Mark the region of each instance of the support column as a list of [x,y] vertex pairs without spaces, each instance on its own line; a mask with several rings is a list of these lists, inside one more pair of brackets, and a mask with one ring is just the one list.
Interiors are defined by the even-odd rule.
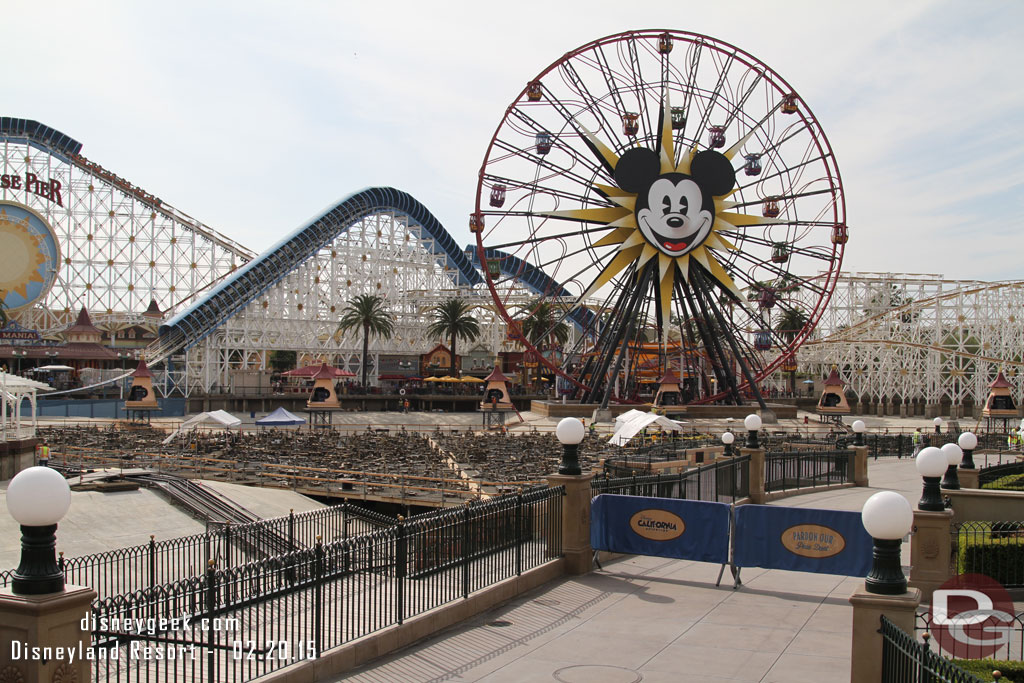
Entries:
[[900,418],[906,418],[908,415],[908,408],[906,404],[902,403],[899,408],[899,414]]
[[550,487],[565,486],[566,492],[562,502],[562,547],[565,560],[566,572],[571,575],[579,575],[591,571],[593,559],[593,551],[590,541],[591,481],[595,475],[590,473],[579,475],[567,475],[551,474],[547,478]]
[[916,611],[921,601],[921,592],[914,587],[900,595],[881,595],[867,592],[862,588],[848,598],[853,607],[852,630],[851,683],[877,683],[882,680],[882,648],[883,638],[880,632],[880,619],[883,615],[909,635],[913,636],[914,632]]
[[908,583],[921,590],[923,600],[930,603],[933,591],[952,576],[950,571],[952,510],[934,511],[915,510],[913,532],[911,538],[911,572]]
[[[82,655],[90,645],[90,631],[81,627],[82,622],[90,615],[90,606],[97,593],[90,588],[68,585],[63,592],[35,595],[19,595],[12,593],[9,587],[0,588],[0,652],[0,672],[7,675],[2,680],[19,681],[75,681],[79,683],[89,683],[91,674],[89,663]],[[46,659],[31,656],[27,648],[53,648],[54,657]]]
[[750,502],[754,504],[765,504],[765,450],[761,449],[739,448],[740,455],[750,455],[749,472],[749,492]]

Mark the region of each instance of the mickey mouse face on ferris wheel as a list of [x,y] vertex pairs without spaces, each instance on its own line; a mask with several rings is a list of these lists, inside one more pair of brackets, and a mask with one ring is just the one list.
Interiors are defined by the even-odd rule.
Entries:
[[614,168],[614,176],[621,189],[636,193],[635,216],[640,232],[649,243],[670,257],[678,257],[689,253],[704,242],[711,231],[715,218],[714,197],[726,194],[735,187],[735,172],[730,161],[722,154],[713,150],[707,150],[697,153],[691,162],[689,175],[677,172],[660,173],[661,163],[657,153],[647,148],[635,148],[623,154]]

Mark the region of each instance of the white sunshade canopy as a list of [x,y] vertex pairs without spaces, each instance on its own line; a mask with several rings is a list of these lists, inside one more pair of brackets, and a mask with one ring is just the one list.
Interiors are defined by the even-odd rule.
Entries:
[[178,430],[173,433],[161,443],[167,444],[180,434],[194,427],[204,424],[218,424],[226,428],[241,426],[241,420],[227,412],[222,410],[216,410],[198,414],[182,423]]
[[649,427],[656,426],[663,431],[683,431],[682,423],[671,420],[661,415],[636,411],[639,415],[634,416],[617,427],[615,432],[609,439],[610,443],[621,446],[626,445],[636,434]]
[[632,409],[616,417],[615,423],[616,425],[616,431],[624,424],[641,416],[650,414],[636,409]]

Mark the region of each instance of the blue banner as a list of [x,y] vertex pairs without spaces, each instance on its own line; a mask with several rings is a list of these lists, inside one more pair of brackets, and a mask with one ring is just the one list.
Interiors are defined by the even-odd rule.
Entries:
[[596,550],[633,554],[676,558],[723,564],[728,563],[729,505],[722,503],[602,494],[593,499],[591,515],[591,545]]
[[872,540],[863,526],[859,512],[757,505],[742,505],[735,509],[735,528],[733,562],[738,567],[757,567],[853,576],[866,576],[870,569],[872,554]]

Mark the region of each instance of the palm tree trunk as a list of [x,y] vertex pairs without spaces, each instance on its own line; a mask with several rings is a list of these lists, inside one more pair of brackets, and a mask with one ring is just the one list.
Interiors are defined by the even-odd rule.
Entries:
[[368,343],[369,325],[364,323],[364,331],[362,355],[362,378],[363,392],[366,393],[367,382],[368,360]]
[[456,347],[457,339],[455,334],[453,333],[450,338],[450,353],[451,357],[450,359],[452,376],[458,378],[459,376],[456,366]]

